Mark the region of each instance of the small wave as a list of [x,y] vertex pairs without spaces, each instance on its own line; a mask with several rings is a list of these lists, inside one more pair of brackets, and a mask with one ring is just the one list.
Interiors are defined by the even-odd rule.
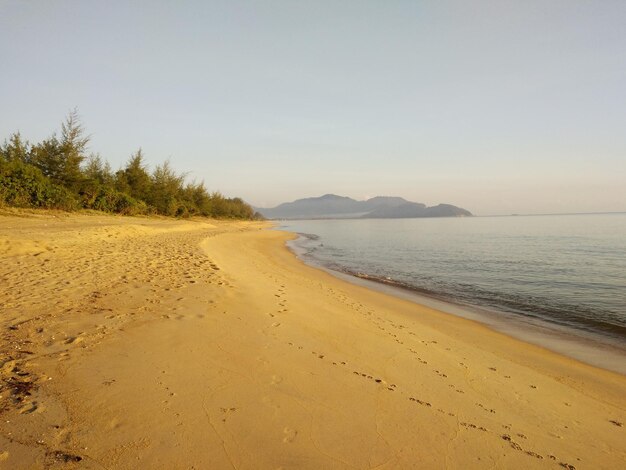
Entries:
[[321,238],[317,235],[308,233],[302,233],[298,232],[298,235],[307,239],[315,241],[319,240]]
[[407,290],[436,299],[471,306],[479,306],[493,308],[511,314],[523,316],[571,328],[579,329],[593,333],[601,333],[623,341],[626,337],[626,326],[615,322],[605,321],[601,313],[588,309],[566,305],[555,305],[538,298],[536,302],[530,302],[526,299],[503,295],[474,288],[474,296],[468,292],[443,292],[427,288],[381,275],[373,275],[336,266],[330,268],[355,277]]

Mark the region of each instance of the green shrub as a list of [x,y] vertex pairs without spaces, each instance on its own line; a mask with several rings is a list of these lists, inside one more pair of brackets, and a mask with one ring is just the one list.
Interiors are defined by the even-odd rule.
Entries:
[[137,200],[128,195],[124,193],[118,193],[118,199],[117,199],[115,212],[125,215],[141,215],[147,213],[147,204],[143,201]]
[[93,209],[106,212],[112,212],[127,215],[141,215],[149,213],[148,207],[144,201],[140,201],[133,198],[126,194],[109,187],[101,187],[91,207]]
[[78,202],[75,196],[66,188],[54,184],[36,168],[17,160],[8,162],[0,160],[0,195],[4,204],[17,207],[43,208],[58,209],[71,211],[78,208]]

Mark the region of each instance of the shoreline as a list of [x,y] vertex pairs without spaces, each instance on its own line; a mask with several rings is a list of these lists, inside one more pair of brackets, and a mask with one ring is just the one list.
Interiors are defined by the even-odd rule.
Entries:
[[274,229],[297,235],[299,238],[287,241],[287,246],[294,255],[308,265],[326,272],[342,280],[410,301],[416,304],[436,309],[451,315],[476,321],[494,330],[505,334],[515,339],[539,346],[551,351],[596,367],[626,375],[626,344],[615,337],[553,322],[540,318],[477,305],[463,304],[434,293],[403,285],[394,281],[370,276],[366,273],[356,273],[327,266],[299,246],[300,239],[308,239],[312,235],[293,232],[276,227]]
[[344,281],[302,262],[284,244],[294,234],[268,229],[268,223],[213,221],[178,221],[73,215],[66,217],[0,218],[0,247],[5,261],[0,267],[5,311],[0,323],[3,338],[0,367],[0,468],[270,468],[415,468],[416,463],[426,468],[616,468],[626,457],[623,441],[626,418],[626,377],[585,364],[490,329],[485,325]]

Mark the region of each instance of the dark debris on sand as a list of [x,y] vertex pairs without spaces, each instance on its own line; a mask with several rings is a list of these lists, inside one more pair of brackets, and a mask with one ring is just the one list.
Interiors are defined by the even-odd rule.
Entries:
[[49,452],[49,456],[53,458],[57,462],[68,463],[75,462],[79,462],[83,460],[81,456],[62,451],[57,450],[55,451]]

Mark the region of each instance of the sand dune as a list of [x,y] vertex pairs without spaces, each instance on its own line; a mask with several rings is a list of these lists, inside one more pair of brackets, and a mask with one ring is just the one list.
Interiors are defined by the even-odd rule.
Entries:
[[588,366],[489,330],[478,324],[338,280],[299,262],[283,245],[291,235],[266,229],[266,223],[180,221],[77,215],[56,217],[42,215],[27,217],[0,217],[1,381],[0,468],[318,468],[621,468],[626,461],[626,377]]

